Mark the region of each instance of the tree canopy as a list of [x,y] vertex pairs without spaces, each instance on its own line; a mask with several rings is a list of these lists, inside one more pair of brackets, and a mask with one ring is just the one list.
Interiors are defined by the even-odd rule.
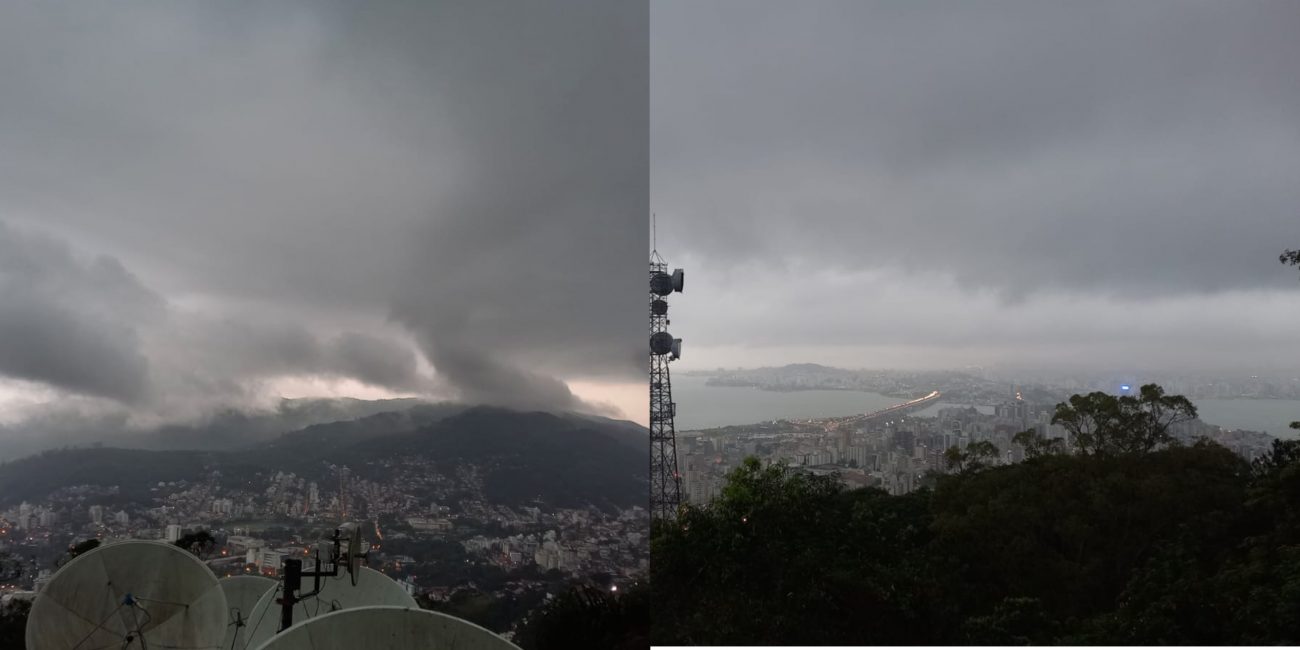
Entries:
[[1294,644],[1300,640],[1300,442],[1280,441],[1268,456],[1252,464],[1218,444],[1160,445],[1160,425],[1169,421],[1168,412],[1187,413],[1181,403],[1159,402],[1162,394],[1147,390],[1147,404],[1119,406],[1121,417],[1147,429],[1130,438],[1103,433],[1086,454],[1043,453],[1020,463],[938,476],[933,488],[893,497],[877,489],[845,490],[833,480],[751,460],[731,472],[720,497],[708,506],[687,508],[675,524],[656,523],[652,537],[651,585],[655,607],[651,641],[657,645],[834,644]]
[[965,451],[956,446],[951,447],[945,451],[944,458],[947,469],[951,471],[964,472],[977,471],[993,464],[998,460],[1000,452],[992,442],[986,440],[969,442]]
[[211,551],[217,542],[208,530],[198,530],[183,535],[173,543],[175,545],[188,551],[201,559],[203,558],[205,554]]
[[1286,249],[1279,257],[1279,262],[1280,262],[1286,265],[1295,266],[1300,266],[1300,250],[1296,250]]
[[1012,436],[1012,442],[1023,447],[1026,458],[1035,458],[1047,455],[1066,453],[1065,441],[1059,438],[1049,438],[1041,434],[1035,429],[1028,429]]
[[56,566],[60,567],[78,556],[95,549],[101,545],[101,541],[97,538],[92,537],[69,545],[67,553],[56,560]]
[[1161,387],[1155,384],[1142,385],[1137,396],[1116,396],[1101,392],[1093,392],[1086,395],[1073,395],[1067,403],[1058,404],[1051,423],[1063,426],[1070,433],[1072,443],[1081,453],[1109,455],[1128,453],[1143,453],[1175,441],[1169,431],[1173,425],[1195,419],[1197,414],[1196,407],[1186,398],[1180,395],[1166,395]]
[[651,610],[649,589],[642,580],[619,592],[589,584],[577,584],[556,596],[536,613],[523,627],[517,640],[526,650],[569,650],[585,648],[616,650],[638,650],[650,646],[649,637]]
[[16,599],[5,605],[0,605],[0,648],[23,648],[25,644],[25,629],[28,615],[30,611],[30,602]]

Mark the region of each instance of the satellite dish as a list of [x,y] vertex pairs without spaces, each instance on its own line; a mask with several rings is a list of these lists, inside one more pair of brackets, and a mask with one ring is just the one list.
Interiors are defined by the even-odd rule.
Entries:
[[683,291],[684,283],[684,271],[681,269],[675,269],[671,277],[672,286],[673,290],[679,293]]
[[653,274],[650,279],[650,288],[653,293],[660,296],[666,296],[672,293],[673,289],[673,279],[666,273],[660,271]]
[[225,633],[227,612],[224,593],[213,573],[194,555],[169,543],[150,541],[125,541],[104,545],[77,557],[61,568],[35,598],[26,627],[26,647],[30,650],[87,650],[91,648],[218,648]]
[[656,299],[650,303],[651,313],[654,315],[666,315],[668,311],[668,306],[667,302],[661,299]]
[[347,552],[347,570],[353,586],[357,585],[361,559],[364,552],[362,548],[361,531],[359,525],[353,524]]
[[276,580],[256,575],[239,575],[220,579],[219,584],[226,598],[227,616],[226,635],[220,646],[224,649],[245,647],[250,613],[261,596],[276,587]]
[[[321,593],[306,597],[294,606],[293,620],[296,624],[338,610],[367,606],[387,606],[417,608],[417,604],[401,585],[379,572],[367,567],[360,567],[354,575],[358,578],[354,586],[350,577],[341,574],[335,577],[321,577]],[[252,650],[277,634],[280,625],[281,607],[276,601],[280,597],[283,586],[279,585],[262,595],[250,613],[245,648]],[[313,588],[313,580],[304,578],[301,593],[306,593]],[[364,644],[354,647],[375,647],[374,645]]]
[[338,533],[341,544],[340,557],[335,560],[343,563],[343,568],[349,575],[354,586],[358,583],[356,576],[360,567],[361,561],[368,551],[368,545],[364,545],[361,536],[361,525],[351,522],[345,522],[339,526]]
[[258,650],[354,650],[358,648],[383,648],[387,650],[438,650],[454,648],[458,650],[520,650],[517,646],[486,629],[458,618],[433,611],[384,606],[369,606],[334,612],[297,624],[277,635]]
[[650,336],[650,349],[653,354],[658,355],[663,355],[671,352],[673,343],[673,337],[666,332],[657,332]]
[[682,339],[678,338],[672,341],[670,350],[671,352],[671,358],[674,360],[681,358],[681,349]]

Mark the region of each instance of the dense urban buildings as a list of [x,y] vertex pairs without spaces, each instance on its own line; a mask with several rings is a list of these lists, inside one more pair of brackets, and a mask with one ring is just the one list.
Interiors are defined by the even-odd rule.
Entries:
[[361,522],[371,549],[367,564],[400,582],[409,592],[433,606],[475,617],[509,636],[549,595],[561,592],[573,580],[613,587],[629,584],[647,571],[649,514],[645,507],[558,507],[540,501],[531,505],[507,504],[486,494],[483,470],[472,463],[448,476],[431,462],[417,457],[382,461],[363,475],[346,466],[330,466],[313,478],[282,471],[255,472],[235,478],[215,467],[189,480],[158,482],[142,496],[114,485],[69,485],[0,510],[0,553],[18,559],[24,570],[11,582],[0,585],[6,599],[32,597],[66,557],[70,546],[85,540],[156,539],[174,542],[196,531],[210,531],[216,543],[202,554],[217,576],[253,573],[276,577],[286,557],[305,556],[343,520]]
[[[902,403],[922,380],[944,388],[943,403],[926,415],[890,410],[882,415],[789,419],[679,433],[684,493],[689,504],[706,504],[719,493],[727,473],[751,455],[768,464],[782,464],[815,474],[836,475],[847,487],[877,487],[895,495],[907,494],[926,483],[928,474],[949,472],[945,452],[952,448],[965,449],[973,443],[990,442],[999,452],[992,465],[1023,461],[1026,449],[1012,439],[1021,431],[1032,430],[1046,439],[1060,439],[1068,450],[1070,439],[1064,426],[1051,423],[1057,406],[1069,393],[1059,386],[1019,386],[987,380],[968,373],[878,371],[846,371],[818,366],[807,365],[757,371],[732,371],[712,377],[718,385],[747,386],[768,390],[876,390],[899,396]],[[1207,437],[1251,461],[1267,451],[1274,437],[1265,433],[1225,428],[1195,420],[1176,424],[1170,432],[1184,442]],[[1257,381],[1243,385],[1223,380],[1205,380],[1204,386],[1220,386],[1228,394],[1247,386],[1277,386]],[[980,400],[969,405],[951,404],[952,395]],[[1133,393],[1134,385],[1110,385],[1116,393]],[[1078,380],[1075,387],[1094,388],[1088,380]]]

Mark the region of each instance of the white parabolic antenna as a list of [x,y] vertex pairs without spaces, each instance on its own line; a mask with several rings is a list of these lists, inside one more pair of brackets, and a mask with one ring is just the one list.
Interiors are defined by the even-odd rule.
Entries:
[[516,646],[488,630],[458,618],[426,610],[380,606],[355,608],[335,612],[292,626],[256,650],[354,650],[358,648],[371,648],[389,650],[520,650]]
[[26,627],[27,650],[90,650],[96,648],[168,648],[219,649],[226,625],[226,599],[215,575],[194,555],[169,543],[150,541],[124,541],[106,544],[77,557],[60,569],[35,598]]
[[[418,608],[417,604],[401,585],[379,572],[367,567],[358,567],[356,586],[345,571],[334,577],[321,577],[321,593],[303,599],[294,606],[293,621],[295,625],[338,610],[369,606],[392,606],[400,608]],[[283,585],[279,585],[262,595],[250,613],[248,626],[245,630],[248,650],[255,648],[277,634],[281,618],[281,607],[276,601],[280,596]],[[313,579],[304,576],[300,593],[306,593],[313,589]],[[366,648],[375,646],[363,645],[355,647]]]
[[243,648],[246,644],[250,613],[260,598],[266,593],[276,587],[277,581],[266,577],[255,575],[238,575],[221,579],[219,583],[225,595],[227,608],[226,633],[221,645],[222,649]]

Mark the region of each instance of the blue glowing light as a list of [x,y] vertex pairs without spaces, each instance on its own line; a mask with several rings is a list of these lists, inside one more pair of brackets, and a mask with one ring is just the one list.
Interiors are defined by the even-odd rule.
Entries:
[[1131,386],[1127,384],[1124,384],[1120,386],[1120,387],[1122,391],[1129,391],[1131,388]]

